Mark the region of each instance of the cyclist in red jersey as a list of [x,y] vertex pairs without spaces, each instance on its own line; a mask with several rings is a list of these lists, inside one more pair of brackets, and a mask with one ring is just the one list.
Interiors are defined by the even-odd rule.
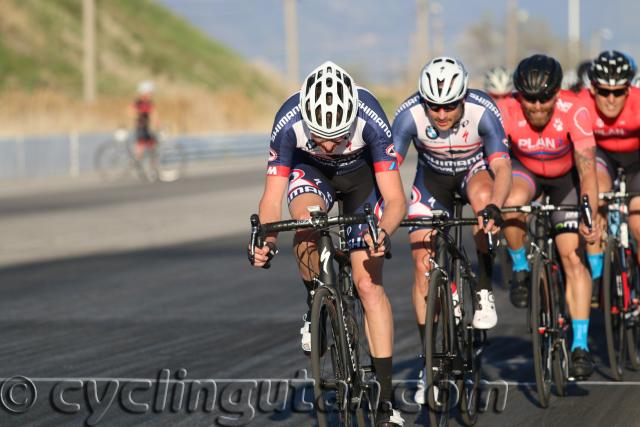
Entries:
[[[514,74],[515,97],[501,103],[505,132],[510,141],[513,155],[513,179],[511,192],[505,205],[515,206],[528,204],[543,192],[549,196],[552,204],[578,204],[578,189],[582,195],[588,195],[592,208],[597,206],[597,187],[595,161],[595,143],[592,132],[589,112],[572,93],[560,89],[562,78],[562,66],[554,59],[544,55],[534,55],[521,61]],[[584,224],[579,224],[577,212],[557,212],[552,215],[556,243],[564,271],[567,285],[566,299],[572,319],[573,335],[571,373],[575,378],[585,378],[591,375],[594,367],[587,346],[587,335],[590,310],[591,280],[588,270],[581,257],[579,233],[588,242],[599,240],[599,230],[596,226],[591,232]],[[514,278],[510,295],[512,303],[518,307],[526,307],[528,299],[528,266],[524,246],[525,231],[524,216],[517,214],[506,215],[504,233],[508,243],[508,250],[513,261]]]
[[[599,192],[609,191],[616,176],[617,168],[621,167],[625,170],[628,192],[640,192],[640,89],[630,86],[635,72],[629,57],[618,51],[604,51],[592,62],[589,74],[591,87],[580,92],[579,96],[590,110],[597,147],[597,163]],[[597,306],[604,257],[601,245],[588,245],[587,249],[594,282],[592,305]],[[640,241],[640,215],[630,215],[629,224],[634,238]],[[630,212],[637,212],[640,208],[640,198],[636,197],[630,200]],[[597,222],[604,226],[604,217],[599,213]]]
[[154,150],[157,140],[155,134],[151,131],[151,127],[157,120],[157,115],[152,98],[154,90],[154,82],[147,80],[139,83],[137,90],[138,96],[130,106],[130,114],[134,119],[136,138],[136,143],[134,153],[136,159],[140,160],[146,149]]

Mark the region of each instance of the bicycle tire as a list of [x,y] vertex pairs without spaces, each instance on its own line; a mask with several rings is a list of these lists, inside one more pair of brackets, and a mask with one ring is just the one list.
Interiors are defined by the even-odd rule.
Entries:
[[[355,410],[356,419],[358,427],[375,426],[375,417],[377,409],[378,395],[377,382],[368,380],[373,380],[373,373],[371,353],[368,344],[368,340],[364,331],[364,309],[359,298],[355,297],[352,308],[347,313],[346,317],[351,323],[349,330],[352,337],[354,349],[358,363],[357,370],[352,373],[357,380],[354,380],[354,384],[358,384],[358,387],[353,389],[351,394],[352,398],[357,394],[357,406]],[[371,376],[367,378],[367,372],[371,372]]]
[[187,163],[186,153],[182,145],[178,142],[170,141],[161,141],[158,145],[158,180],[162,182],[173,182],[185,175]]
[[566,323],[567,316],[564,315],[564,287],[562,281],[562,276],[560,270],[560,266],[556,264],[546,264],[547,277],[551,278],[550,290],[553,325],[556,331],[556,336],[554,341],[552,357],[552,369],[553,379],[556,389],[557,396],[566,396],[566,385],[569,375],[569,357],[566,340],[567,336],[566,331],[568,326]]
[[623,372],[625,360],[625,332],[624,315],[615,288],[618,275],[620,271],[620,262],[616,243],[613,237],[610,237],[607,242],[605,253],[602,281],[603,289],[603,312],[607,350],[608,359],[612,377],[619,382],[623,379]]
[[464,354],[467,362],[471,364],[471,371],[465,370],[462,379],[458,380],[457,384],[460,395],[460,412],[463,423],[468,426],[472,426],[476,424],[479,416],[480,386],[482,366],[482,331],[475,329],[467,329],[466,325],[471,325],[474,313],[474,301],[473,288],[471,283],[464,279],[460,278],[457,288],[459,292],[463,292],[464,318],[457,327],[459,339],[460,354]]
[[628,280],[631,293],[632,305],[630,309],[632,313],[629,320],[631,324],[627,326],[626,334],[628,354],[628,359],[633,370],[640,370],[640,353],[638,347],[640,344],[640,316],[635,313],[640,305],[638,301],[640,297],[640,285],[639,281],[640,277],[638,269],[637,259],[635,251],[632,246],[627,258],[628,274]]
[[548,407],[550,399],[551,383],[551,335],[544,329],[544,333],[540,333],[541,328],[546,328],[549,326],[548,321],[551,316],[547,291],[548,287],[548,281],[541,254],[537,252],[532,263],[532,268],[530,292],[530,321],[533,355],[533,359],[538,399],[540,406],[544,408]]
[[115,140],[107,140],[100,144],[97,149],[94,156],[94,167],[103,181],[107,182],[112,182],[124,179],[128,177],[131,171],[133,159],[125,143]]
[[350,427],[352,423],[352,414],[349,408],[349,381],[347,373],[347,361],[345,357],[343,343],[344,336],[342,332],[339,317],[339,309],[337,301],[329,289],[320,286],[314,294],[311,313],[311,364],[314,381],[314,390],[316,414],[319,427],[336,426]]
[[[429,292],[427,298],[427,313],[425,325],[425,382],[427,389],[428,412],[431,426],[443,427],[448,426],[449,419],[451,386],[455,386],[454,378],[449,366],[449,361],[436,357],[436,353],[443,355],[452,353],[453,349],[451,326],[452,313],[446,290],[448,284],[440,271],[436,270],[431,275],[429,282]],[[436,389],[438,396],[434,396]]]

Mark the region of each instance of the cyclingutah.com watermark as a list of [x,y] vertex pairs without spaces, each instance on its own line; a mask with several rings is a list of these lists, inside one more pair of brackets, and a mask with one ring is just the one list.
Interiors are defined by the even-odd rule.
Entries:
[[[124,414],[186,414],[205,413],[212,416],[208,419],[221,426],[248,426],[262,414],[305,413],[312,415],[315,410],[335,411],[338,405],[331,397],[331,393],[321,397],[324,401],[324,405],[316,405],[314,398],[314,381],[305,369],[299,371],[291,379],[187,379],[187,369],[180,369],[172,373],[169,369],[161,369],[156,378],[31,378],[16,376],[0,381],[0,405],[3,410],[18,417],[47,405],[47,409],[63,415],[84,415],[86,425],[93,426]],[[459,389],[453,381],[448,387],[448,407],[452,408],[469,399],[462,399],[463,393],[474,393],[479,403],[478,410],[482,412],[487,410],[492,401],[494,411],[501,412],[506,408],[508,385],[505,381],[481,381],[477,387],[463,387]],[[412,400],[419,383],[414,380],[396,380],[393,385],[396,405],[403,413],[418,413],[422,408]],[[373,380],[367,388],[374,408],[379,394],[379,385]],[[347,391],[348,385],[344,383],[337,385]]]

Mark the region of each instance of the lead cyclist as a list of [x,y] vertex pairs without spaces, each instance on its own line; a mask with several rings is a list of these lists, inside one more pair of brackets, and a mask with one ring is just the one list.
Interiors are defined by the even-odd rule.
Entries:
[[[406,203],[392,143],[389,123],[380,105],[372,93],[356,84],[348,73],[329,60],[317,68],[305,79],[301,89],[285,102],[276,116],[271,136],[270,152],[265,187],[259,209],[260,222],[280,221],[282,199],[286,191],[289,210],[293,219],[309,219],[308,206],[319,206],[328,213],[337,198],[337,190],[341,193],[345,214],[363,213],[365,203],[372,205],[379,218],[379,249],[375,252],[366,226],[349,227],[347,239],[350,250],[353,279],[365,311],[365,327],[377,380],[380,384],[380,400],[376,419],[377,427],[402,426],[404,421],[392,404],[392,369],[393,323],[391,307],[382,285],[383,256],[390,247],[389,237],[398,227],[406,212]],[[310,293],[315,285],[314,279],[319,272],[319,259],[315,244],[315,231],[304,230],[296,233],[294,247],[301,276],[308,293],[307,304],[311,305]],[[267,236],[264,248],[256,248],[254,263],[255,267],[263,267],[277,252],[276,245],[277,235]],[[309,316],[307,312],[301,332],[301,343],[304,352],[311,352],[311,342]]]

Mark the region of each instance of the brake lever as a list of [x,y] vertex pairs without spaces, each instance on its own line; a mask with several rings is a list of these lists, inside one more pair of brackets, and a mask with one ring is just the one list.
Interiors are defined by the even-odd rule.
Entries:
[[365,214],[370,236],[372,239],[374,252],[377,252],[379,246],[378,243],[378,239],[377,218],[372,214],[371,205],[367,202],[364,206],[364,212]]
[[589,199],[588,195],[583,195],[582,198],[581,208],[582,218],[583,221],[588,228],[590,233],[592,231],[593,223],[592,215],[591,210],[589,203]]
[[[492,255],[494,250],[493,234],[492,234],[490,230],[487,234],[489,254]],[[483,226],[485,226],[488,224],[489,220],[488,212],[484,211],[482,217],[483,215]]]
[[[255,257],[255,248],[257,247],[262,248],[264,245],[264,239],[261,233],[261,227],[259,217],[256,213],[250,216],[251,228],[250,245],[249,254],[250,262],[254,265]],[[264,269],[270,268],[270,260],[261,267]]]

